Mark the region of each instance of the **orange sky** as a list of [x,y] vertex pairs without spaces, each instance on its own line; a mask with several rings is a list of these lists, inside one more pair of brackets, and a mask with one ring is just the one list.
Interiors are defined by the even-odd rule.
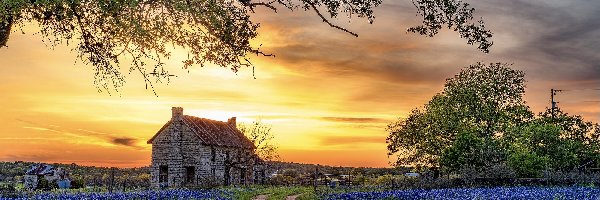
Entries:
[[[0,160],[9,161],[16,160],[75,163],[90,165],[131,167],[149,165],[151,146],[145,143],[170,117],[172,106],[183,106],[185,114],[221,120],[237,115],[239,122],[249,122],[259,117],[266,123],[270,124],[284,161],[352,166],[387,167],[389,161],[386,155],[385,126],[390,122],[427,102],[429,98],[442,89],[445,78],[451,77],[462,68],[478,61],[515,63],[515,68],[526,71],[528,83],[526,99],[534,111],[538,112],[548,105],[549,88],[578,89],[558,95],[561,107],[569,113],[580,114],[587,119],[598,121],[600,117],[600,103],[590,101],[600,101],[600,92],[580,89],[600,88],[599,71],[597,57],[573,59],[585,54],[570,55],[541,48],[531,50],[526,44],[535,44],[539,38],[531,37],[518,29],[506,29],[518,19],[498,16],[490,9],[490,1],[478,4],[495,34],[495,44],[491,54],[483,54],[451,32],[445,31],[432,39],[405,33],[406,27],[419,23],[408,0],[404,3],[390,2],[377,9],[378,16],[373,26],[355,18],[349,25],[343,20],[336,21],[361,35],[357,38],[329,28],[311,13],[282,11],[278,14],[258,14],[252,17],[263,23],[256,44],[263,44],[263,50],[277,54],[275,58],[251,57],[256,67],[256,80],[251,76],[252,69],[242,69],[237,75],[226,69],[213,66],[193,67],[189,71],[181,69],[181,60],[187,53],[175,49],[173,59],[167,62],[169,70],[178,75],[170,84],[160,84],[155,87],[159,97],[144,88],[144,82],[134,74],[128,76],[127,83],[119,95],[98,92],[93,85],[93,71],[78,61],[69,46],[58,46],[53,50],[44,45],[39,36],[31,34],[36,31],[35,24],[25,27],[26,34],[13,33],[6,48],[0,49]],[[598,47],[573,42],[572,49],[593,50],[598,54]],[[540,22],[535,21],[521,26],[533,26]]]

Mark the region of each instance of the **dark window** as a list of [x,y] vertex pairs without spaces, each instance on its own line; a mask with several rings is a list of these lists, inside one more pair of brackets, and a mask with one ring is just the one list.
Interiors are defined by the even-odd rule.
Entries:
[[215,162],[216,158],[216,152],[214,147],[212,145],[211,147],[211,161],[214,162]]
[[225,185],[230,185],[230,168],[227,164],[225,167],[224,176]]
[[195,167],[193,166],[186,166],[185,169],[186,176],[185,177],[185,182],[188,183],[194,183],[195,179]]
[[168,166],[166,165],[160,165],[159,168],[159,183],[163,183],[167,182],[168,178]]
[[240,169],[240,180],[242,184],[245,184],[246,182],[246,170],[247,169],[244,168]]
[[254,182],[255,184],[257,183],[261,183],[262,185],[263,181],[262,180],[265,175],[265,171],[263,170],[259,170],[261,171],[254,171]]

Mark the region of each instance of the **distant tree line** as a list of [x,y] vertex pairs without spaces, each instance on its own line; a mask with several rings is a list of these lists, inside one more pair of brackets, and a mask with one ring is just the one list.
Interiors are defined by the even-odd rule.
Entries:
[[[317,170],[321,177],[326,174],[332,177],[340,177],[343,175],[349,175],[354,178],[358,177],[359,181],[363,183],[375,182],[379,176],[390,175],[399,175],[412,170],[409,168],[380,168],[358,167],[350,167],[319,165],[277,161],[267,161],[268,170],[266,175],[269,177],[266,184],[281,185],[299,185],[303,184],[308,185],[312,184],[314,173]],[[60,167],[64,169],[69,173],[72,184],[72,188],[89,188],[106,191],[110,189],[117,191],[135,189],[149,188],[150,171],[148,167],[130,168],[117,168],[86,166],[82,166],[75,164],[67,164],[53,163],[53,167]],[[0,183],[11,184],[15,185],[22,183],[25,172],[33,166],[40,163],[30,162],[16,161],[18,162],[0,162]],[[44,184],[48,184],[41,188],[53,188],[50,182]]]
[[[150,175],[148,167],[130,168],[114,168],[106,167],[84,166],[74,164],[68,164],[54,163],[53,166],[59,168],[59,167],[64,169],[69,173],[71,181],[71,188],[86,188],[84,187],[98,188],[120,190],[125,190],[143,188],[150,188]],[[33,166],[40,163],[17,161],[15,162],[0,162],[0,182],[16,185],[22,183],[25,172]],[[43,188],[57,188],[50,183],[41,183],[46,185],[40,187]]]

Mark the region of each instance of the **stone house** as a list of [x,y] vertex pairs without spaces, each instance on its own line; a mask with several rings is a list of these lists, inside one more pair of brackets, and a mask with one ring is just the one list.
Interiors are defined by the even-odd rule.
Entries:
[[172,107],[172,118],[146,143],[152,144],[151,183],[152,187],[168,187],[199,186],[207,184],[216,184],[220,185],[241,184],[260,183],[264,181],[264,170],[262,170],[262,161],[254,154],[255,145],[237,129],[235,116],[225,122],[192,116],[183,115],[183,107]]

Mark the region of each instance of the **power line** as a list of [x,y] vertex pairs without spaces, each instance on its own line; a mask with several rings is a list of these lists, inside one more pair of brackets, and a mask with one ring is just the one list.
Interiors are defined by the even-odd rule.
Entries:
[[588,88],[584,89],[563,89],[559,91],[600,91],[600,88]]
[[591,103],[600,102],[600,101],[594,100],[561,100],[560,103],[564,105],[565,104],[570,104],[587,103]]

